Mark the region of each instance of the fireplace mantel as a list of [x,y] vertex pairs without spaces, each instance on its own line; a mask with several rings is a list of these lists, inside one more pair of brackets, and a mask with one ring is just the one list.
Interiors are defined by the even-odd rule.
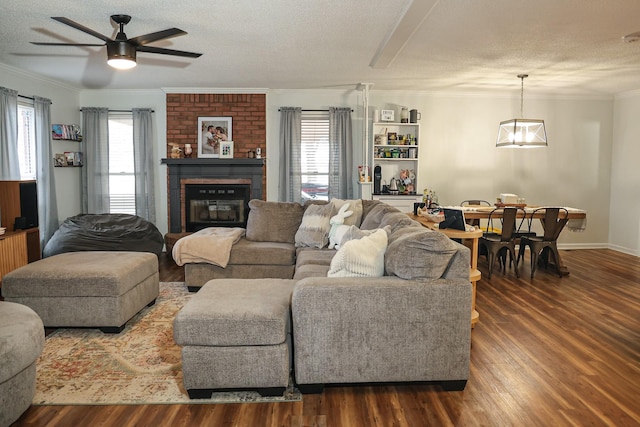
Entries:
[[181,214],[181,179],[206,179],[245,178],[251,180],[251,199],[262,199],[263,187],[262,183],[264,170],[265,159],[245,158],[224,159],[214,158],[190,158],[171,159],[163,158],[160,163],[167,165],[168,173],[168,210],[169,232],[174,233],[183,232]]
[[208,158],[178,158],[180,159],[163,158],[160,162],[170,167],[173,166],[200,166],[204,165],[215,166],[249,166],[256,167],[256,166],[263,167],[265,159],[263,158],[258,159],[254,158],[234,158],[230,159]]

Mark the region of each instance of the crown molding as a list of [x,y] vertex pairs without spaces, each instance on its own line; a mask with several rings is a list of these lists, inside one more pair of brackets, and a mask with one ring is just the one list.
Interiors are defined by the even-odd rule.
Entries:
[[62,89],[77,93],[80,93],[81,88],[64,83],[57,80],[46,77],[39,74],[35,73],[11,66],[6,64],[0,63],[0,70],[4,70],[11,73],[23,78],[27,78],[35,80],[51,85],[58,87]]

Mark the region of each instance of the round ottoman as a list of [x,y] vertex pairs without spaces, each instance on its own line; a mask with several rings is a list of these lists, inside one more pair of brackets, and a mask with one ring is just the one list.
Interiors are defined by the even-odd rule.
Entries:
[[44,326],[38,315],[30,308],[20,304],[0,301],[0,426],[8,426],[19,418],[21,414],[29,408],[35,393],[36,377],[36,360],[43,350],[44,342]]

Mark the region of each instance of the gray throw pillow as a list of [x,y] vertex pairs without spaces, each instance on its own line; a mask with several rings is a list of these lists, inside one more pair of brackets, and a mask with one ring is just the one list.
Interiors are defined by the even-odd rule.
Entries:
[[399,212],[388,212],[383,216],[379,226],[381,228],[390,225],[393,233],[398,230],[407,227],[414,227],[420,229],[425,229],[422,225],[416,221],[408,217],[408,215],[404,213],[397,211]]
[[436,279],[443,276],[457,250],[455,243],[442,233],[426,229],[420,229],[411,227],[400,230],[392,234],[385,255],[385,270],[388,275],[395,275],[404,279]]
[[332,206],[329,204],[311,204],[306,207],[300,226],[295,235],[295,247],[307,247],[322,248],[327,246],[329,241],[328,235],[330,228],[329,220],[332,213]]
[[364,217],[360,226],[360,230],[370,230],[378,228],[384,215],[390,212],[395,212],[402,213],[396,208],[391,206],[384,203],[380,203],[373,207],[372,207],[365,217]]
[[302,205],[298,203],[286,202],[269,202],[257,199],[253,199],[249,203],[250,210],[247,222],[246,235],[246,239],[252,241],[262,241],[288,243],[295,243],[295,234],[299,227],[303,217],[304,209]]
[[344,225],[355,225],[359,227],[361,225],[363,208],[362,207],[362,199],[346,200],[334,198],[330,202],[333,208],[332,216],[336,215],[340,209],[344,204],[349,204],[348,211],[352,211],[354,213],[348,217],[344,218]]

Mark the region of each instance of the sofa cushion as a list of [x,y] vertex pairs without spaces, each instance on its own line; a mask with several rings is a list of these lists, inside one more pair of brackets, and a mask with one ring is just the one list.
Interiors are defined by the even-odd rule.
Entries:
[[301,223],[304,212],[303,206],[298,203],[286,202],[269,202],[257,199],[253,199],[249,203],[250,210],[247,222],[246,233],[246,239],[251,241],[274,242],[295,243],[295,235]]
[[362,219],[363,221],[372,209],[383,202],[379,200],[367,199],[362,199],[363,213]]
[[241,238],[237,243],[233,245],[230,256],[228,266],[233,265],[293,265],[295,262],[295,249],[294,245],[290,243],[274,242],[261,242],[251,241]]
[[395,275],[403,279],[436,279],[442,277],[457,249],[455,243],[442,233],[422,228],[420,229],[411,227],[399,230],[392,234],[384,258],[386,274]]
[[359,227],[361,223],[362,219],[362,214],[363,210],[362,205],[362,199],[345,200],[341,199],[333,198],[330,203],[333,208],[331,215],[332,216],[336,215],[340,209],[344,204],[349,204],[348,211],[352,211],[354,213],[348,217],[344,218],[344,225],[355,225]]
[[183,307],[174,318],[174,338],[176,343],[182,346],[227,346],[272,345],[284,343],[290,331],[289,307],[291,294],[296,281],[281,279],[218,279],[207,282]]
[[388,225],[391,226],[391,232],[392,234],[398,230],[402,229],[406,227],[413,227],[421,230],[425,229],[421,224],[414,220],[410,218],[404,213],[397,211],[399,212],[389,212],[384,215],[382,219],[378,228],[383,228]]
[[[341,240],[340,246],[351,240],[356,240],[372,234],[379,229],[367,230],[362,230],[352,224],[347,230]],[[386,225],[383,229],[387,234],[388,239],[391,232],[391,227]]]
[[333,257],[335,256],[337,250],[327,249],[301,248],[297,249],[296,262],[296,269],[304,265],[324,265],[329,266]]
[[330,265],[310,264],[306,264],[296,269],[293,279],[297,281],[309,277],[327,277],[328,272],[330,268]]
[[305,247],[322,248],[327,246],[329,241],[329,234],[330,226],[329,221],[332,214],[332,206],[329,204],[311,204],[306,207],[300,226],[295,235],[295,247]]
[[387,234],[384,230],[380,229],[368,236],[355,240],[351,240],[342,245],[333,258],[331,262],[330,269],[327,275],[329,277],[375,277],[384,275],[384,256],[388,241]]
[[396,212],[401,213],[398,209],[387,204],[383,203],[380,203],[373,207],[372,207],[368,214],[364,217],[359,229],[366,230],[370,230],[374,229],[379,228],[381,222],[384,215],[390,212]]

